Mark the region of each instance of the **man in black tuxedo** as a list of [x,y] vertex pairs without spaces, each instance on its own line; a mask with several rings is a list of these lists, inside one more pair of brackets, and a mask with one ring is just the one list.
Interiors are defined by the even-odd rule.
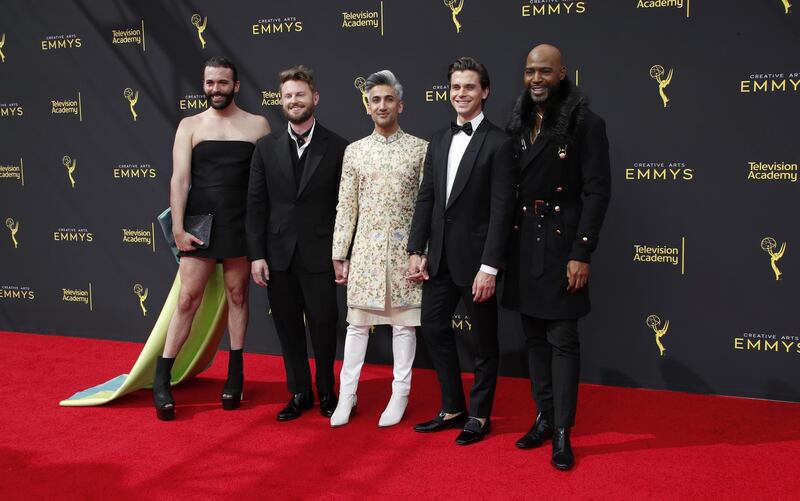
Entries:
[[[464,446],[479,441],[490,431],[490,416],[496,384],[498,361],[496,275],[505,265],[506,250],[512,223],[516,179],[513,152],[509,137],[484,117],[483,106],[490,93],[489,74],[483,65],[469,57],[462,57],[450,65],[448,73],[451,103],[457,113],[457,122],[434,135],[429,145],[407,248],[410,258],[408,275],[410,280],[424,280],[421,319],[421,336],[427,346],[437,373],[442,393],[442,408],[433,420],[415,425],[415,432],[432,432],[464,426],[455,443]],[[451,323],[459,299],[463,300],[473,326],[470,335],[473,347],[475,380],[471,390],[468,414],[462,384],[456,343]]]
[[587,100],[569,80],[560,50],[551,45],[541,44],[529,52],[524,69],[524,91],[518,100],[508,130],[512,133],[520,167],[519,195],[516,224],[509,255],[508,273],[503,296],[503,305],[520,312],[526,343],[533,398],[536,402],[538,414],[532,428],[517,441],[517,446],[524,449],[537,447],[552,437],[552,466],[563,471],[569,469],[575,464],[570,442],[570,428],[574,425],[577,403],[580,361],[580,349],[577,321],[590,310],[587,284],[592,253],[595,249],[610,197],[610,171],[609,146],[603,119],[589,109]]
[[337,404],[333,366],[336,349],[336,332],[338,309],[334,271],[330,257],[343,155],[348,142],[315,121],[314,112],[319,99],[311,71],[302,65],[280,72],[281,107],[289,123],[286,131],[274,132],[258,141],[252,158],[248,194],[246,229],[248,252],[253,280],[262,287],[267,287],[272,315],[283,353],[288,389],[292,394],[290,401],[277,415],[279,422],[297,418],[314,403],[308,359],[304,315],[307,322],[316,361],[316,382],[322,415],[330,418]]

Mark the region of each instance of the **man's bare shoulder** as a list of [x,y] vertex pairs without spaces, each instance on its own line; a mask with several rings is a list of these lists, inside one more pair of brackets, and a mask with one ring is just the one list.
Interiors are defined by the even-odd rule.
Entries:
[[267,120],[264,116],[247,112],[240,109],[241,113],[240,118],[249,130],[257,131],[259,137],[260,137],[269,133],[271,129]]

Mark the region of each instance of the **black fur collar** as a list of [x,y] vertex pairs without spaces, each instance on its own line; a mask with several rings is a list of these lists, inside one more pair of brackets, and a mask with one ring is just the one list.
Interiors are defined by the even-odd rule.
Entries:
[[[588,100],[569,79],[564,78],[555,97],[548,105],[539,134],[542,139],[553,138],[560,144],[567,145],[573,144],[575,131],[583,121],[588,104]],[[520,138],[529,138],[531,129],[535,120],[534,104],[527,88],[517,99],[506,131],[515,138],[515,144],[519,143]]]

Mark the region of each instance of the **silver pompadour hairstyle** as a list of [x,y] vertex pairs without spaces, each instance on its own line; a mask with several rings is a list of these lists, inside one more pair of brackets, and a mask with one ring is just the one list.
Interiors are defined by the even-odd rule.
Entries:
[[370,75],[366,80],[365,86],[365,90],[368,94],[372,88],[379,85],[387,85],[393,87],[398,100],[402,100],[403,96],[403,88],[399,81],[390,70],[381,70]]

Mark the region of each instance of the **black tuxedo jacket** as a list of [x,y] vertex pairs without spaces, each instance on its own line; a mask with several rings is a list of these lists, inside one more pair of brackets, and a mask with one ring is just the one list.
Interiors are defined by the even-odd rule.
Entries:
[[291,149],[296,146],[285,129],[269,134],[257,142],[251,162],[247,204],[246,233],[249,260],[266,259],[271,270],[287,271],[291,263],[294,253],[298,252],[306,272],[316,273],[332,270],[331,250],[343,155],[348,141],[323,127],[317,120],[310,145],[305,152],[305,166],[298,186],[295,180]]
[[436,277],[444,252],[453,282],[460,286],[470,286],[482,263],[500,269],[505,268],[506,253],[512,222],[516,191],[516,170],[514,156],[509,137],[500,129],[484,118],[473,134],[458,169],[449,199],[446,204],[448,156],[453,135],[450,128],[437,132],[430,141],[425,161],[423,177],[418,196],[407,248],[409,252],[427,252],[429,273]]

